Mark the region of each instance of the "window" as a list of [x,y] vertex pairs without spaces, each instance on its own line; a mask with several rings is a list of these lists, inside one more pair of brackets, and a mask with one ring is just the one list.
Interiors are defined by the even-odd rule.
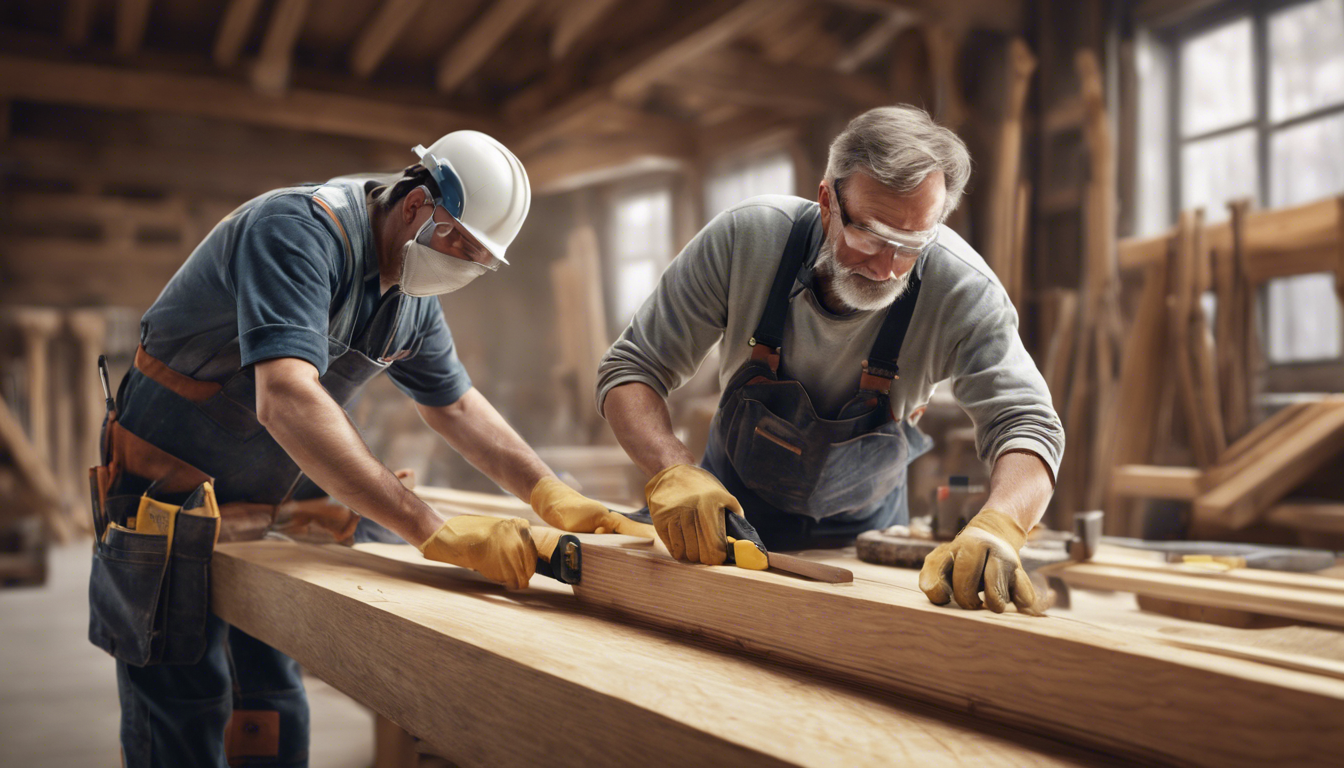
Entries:
[[619,326],[626,325],[654,288],[660,275],[672,257],[672,202],[670,190],[666,185],[654,188],[634,189],[617,196],[611,212],[610,238],[612,258],[614,319]]
[[765,194],[794,194],[796,190],[795,182],[794,163],[787,150],[780,149],[763,154],[758,154],[723,165],[707,179],[705,194],[706,220],[748,198]]
[[[1228,218],[1225,202],[1248,197],[1264,208],[1281,208],[1344,193],[1344,0],[1242,0],[1165,36],[1170,67],[1139,64],[1145,92],[1170,92],[1171,162],[1170,218],[1179,210],[1203,206],[1210,223]],[[1344,349],[1340,307],[1331,275],[1306,275],[1270,281],[1263,291],[1266,351],[1270,363],[1338,362]],[[1146,214],[1140,218],[1148,228],[1156,222]],[[1147,171],[1152,161],[1140,158],[1140,169]],[[1162,87],[1166,77],[1175,80],[1175,88]]]

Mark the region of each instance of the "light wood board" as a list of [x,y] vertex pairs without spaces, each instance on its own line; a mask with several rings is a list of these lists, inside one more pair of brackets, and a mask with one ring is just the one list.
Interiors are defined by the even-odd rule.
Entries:
[[223,619],[287,653],[324,680],[431,744],[435,750],[462,766],[586,765],[590,766],[668,765],[819,766],[978,765],[1050,766],[1096,764],[1098,756],[885,695],[859,691],[746,656],[611,620],[612,615],[583,607],[566,588],[538,575],[531,590],[509,594],[466,570],[421,560],[413,547],[365,544],[371,551],[271,541],[220,545],[214,559],[213,608]]

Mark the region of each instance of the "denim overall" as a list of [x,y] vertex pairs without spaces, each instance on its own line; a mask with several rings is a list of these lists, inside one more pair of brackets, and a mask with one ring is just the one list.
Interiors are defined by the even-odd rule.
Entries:
[[780,378],[777,372],[792,287],[809,254],[816,251],[818,209],[800,216],[791,230],[764,312],[752,339],[752,357],[734,374],[722,395],[710,429],[710,440],[700,466],[712,472],[741,503],[747,518],[760,534],[767,548],[780,550],[842,545],[862,531],[888,526],[908,517],[905,488],[908,462],[930,449],[931,440],[906,421],[893,418],[887,393],[898,372],[897,359],[919,295],[920,278],[912,273],[908,289],[889,310],[862,371],[858,392],[833,420],[819,417],[800,382]]
[[[202,656],[196,663],[135,666],[117,659],[122,708],[122,742],[127,766],[224,766],[226,724],[234,717],[229,736],[234,758],[246,755],[247,766],[307,766],[309,712],[298,665],[293,660],[209,614]],[[200,359],[158,361],[141,349],[120,388],[117,420],[123,429],[214,478],[219,504],[239,501],[272,504],[327,495],[311,482],[257,419],[254,370],[242,368],[237,338]],[[374,245],[361,182],[335,182],[328,185],[288,188],[272,194],[310,195],[334,220],[344,236],[346,296],[335,299],[328,332],[330,365],[319,381],[335,401],[345,407],[366,383],[396,360],[414,353],[413,302],[394,288],[382,296],[372,319],[356,339],[355,324],[367,287],[362,275],[364,257]],[[128,606],[99,605],[99,591],[90,587],[95,625],[99,611],[114,611]],[[196,371],[190,378],[176,371]]]

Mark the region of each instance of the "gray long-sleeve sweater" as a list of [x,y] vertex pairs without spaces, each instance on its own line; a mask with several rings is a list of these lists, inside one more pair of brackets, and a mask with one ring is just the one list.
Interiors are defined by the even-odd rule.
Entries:
[[[991,463],[1007,450],[1026,449],[1040,456],[1056,477],[1066,438],[1045,383],[1018,337],[1018,317],[1002,286],[982,258],[955,232],[943,225],[937,245],[920,258],[915,268],[923,283],[914,315],[899,357],[900,374],[889,395],[897,418],[918,417],[938,382],[951,378],[953,395],[975,422],[979,458]],[[612,387],[641,381],[665,396],[692,376],[715,343],[721,340],[719,379],[722,387],[751,354],[748,342],[758,324],[794,219],[817,203],[796,197],[771,195],[749,199],[714,218],[669,265],[655,289],[599,364],[597,403],[600,412]],[[824,308],[809,285],[814,252],[792,290],[779,373],[803,384],[819,416],[832,418],[857,391],[861,368],[881,326],[885,310],[836,315]]]

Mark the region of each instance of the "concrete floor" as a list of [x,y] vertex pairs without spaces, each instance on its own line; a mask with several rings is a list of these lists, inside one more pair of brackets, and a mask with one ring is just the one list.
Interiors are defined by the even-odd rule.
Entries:
[[[47,584],[39,588],[0,589],[0,768],[99,768],[120,766],[118,738],[119,712],[113,660],[87,641],[87,582],[90,565],[89,543],[83,542],[51,549]],[[373,713],[312,676],[306,681],[312,716],[311,765],[315,768],[366,768],[373,763]]]

